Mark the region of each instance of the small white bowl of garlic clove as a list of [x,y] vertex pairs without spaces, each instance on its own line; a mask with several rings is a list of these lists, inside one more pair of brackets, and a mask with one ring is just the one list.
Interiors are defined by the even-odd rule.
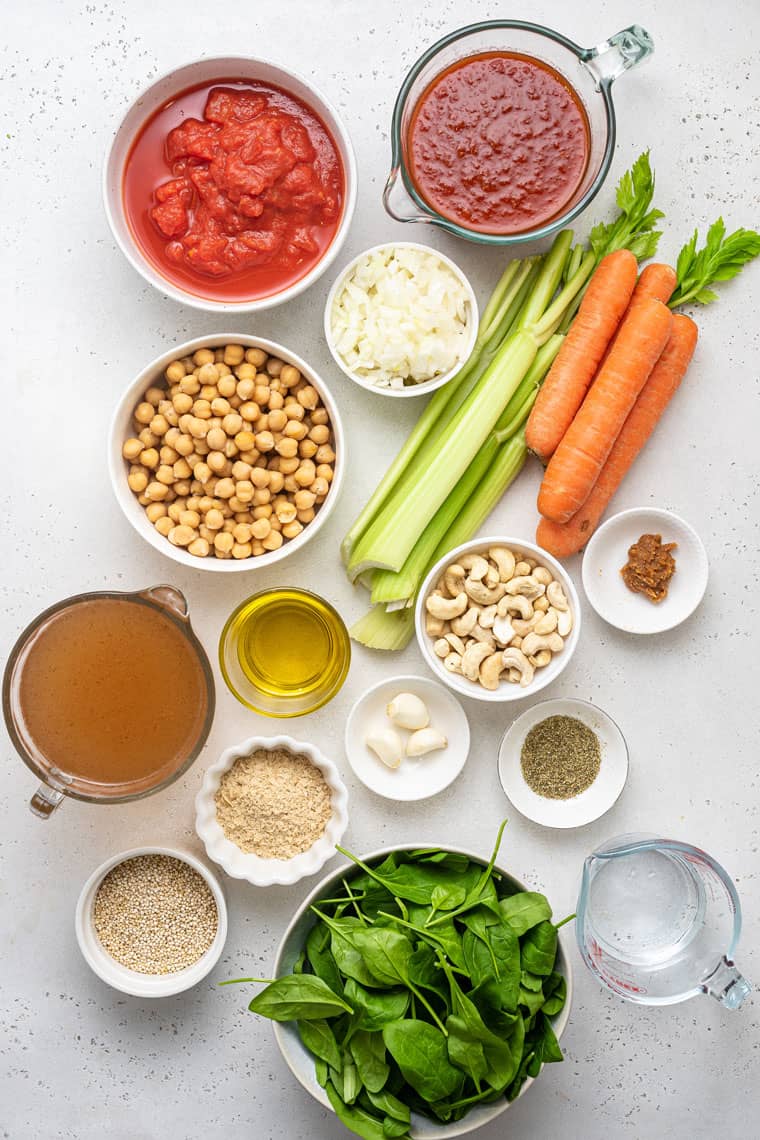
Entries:
[[470,735],[467,717],[457,698],[441,684],[428,678],[411,675],[400,675],[382,681],[366,691],[353,706],[346,723],[345,738],[346,753],[353,772],[366,787],[385,798],[400,801],[417,801],[436,795],[450,785],[461,772],[469,754]]

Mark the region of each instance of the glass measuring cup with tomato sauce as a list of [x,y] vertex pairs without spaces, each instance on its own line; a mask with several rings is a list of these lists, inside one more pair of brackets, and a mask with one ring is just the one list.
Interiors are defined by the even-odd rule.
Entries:
[[495,20],[466,26],[436,42],[411,68],[396,99],[392,127],[392,167],[383,195],[386,211],[399,221],[434,224],[471,241],[501,245],[537,240],[562,228],[587,207],[603,183],[613,155],[616,132],[611,89],[614,79],[652,54],[653,42],[645,30],[634,25],[593,48],[582,48],[556,31],[523,21]]

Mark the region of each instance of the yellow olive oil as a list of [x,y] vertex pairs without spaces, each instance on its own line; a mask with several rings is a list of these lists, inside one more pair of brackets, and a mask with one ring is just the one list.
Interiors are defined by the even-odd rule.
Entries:
[[337,692],[346,676],[350,660],[350,646],[347,631],[340,616],[329,603],[309,592],[292,588],[279,588],[254,595],[239,606],[227,621],[220,644],[220,662],[226,682],[237,698],[257,711],[274,716],[302,715],[323,705]]

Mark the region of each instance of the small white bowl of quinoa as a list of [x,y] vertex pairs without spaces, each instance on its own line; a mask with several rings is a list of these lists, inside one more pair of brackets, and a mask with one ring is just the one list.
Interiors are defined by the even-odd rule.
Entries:
[[234,878],[243,879],[256,886],[291,885],[306,876],[315,874],[335,853],[348,825],[348,794],[335,765],[314,746],[283,735],[268,737],[252,737],[227,749],[207,771],[196,799],[196,832],[205,845],[208,856]]
[[209,974],[220,958],[227,936],[227,909],[221,885],[211,870],[189,852],[162,847],[139,847],[110,857],[93,872],[81,891],[76,909],[75,930],[81,951],[91,969],[110,986],[132,996],[156,998],[177,994],[194,986]]

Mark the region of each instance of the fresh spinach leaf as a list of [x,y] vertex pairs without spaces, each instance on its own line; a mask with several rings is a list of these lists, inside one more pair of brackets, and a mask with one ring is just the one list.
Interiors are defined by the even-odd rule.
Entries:
[[276,1021],[303,1020],[316,1020],[339,1016],[346,1011],[352,1012],[351,1007],[328,987],[326,983],[314,975],[287,975],[272,982],[249,1003],[249,1010]]
[[535,975],[544,976],[550,975],[553,969],[557,950],[557,931],[554,925],[549,921],[542,921],[530,929],[523,938],[520,945],[522,968]]
[[409,1126],[410,1120],[410,1109],[405,1103],[386,1089],[376,1092],[367,1089],[366,1094],[368,1099],[373,1106],[385,1115]]
[[325,1088],[329,1101],[339,1120],[352,1132],[365,1140],[386,1140],[382,1122],[360,1107],[347,1104],[331,1081],[327,1081]]
[[381,1033],[358,1030],[351,1038],[349,1049],[361,1081],[367,1090],[376,1093],[383,1089],[389,1076],[390,1070],[385,1060],[386,1051]]
[[330,931],[321,921],[311,929],[307,937],[306,944],[307,959],[313,973],[320,978],[336,993],[342,996],[343,992],[343,985],[340,972],[330,949]]
[[297,1024],[300,1037],[306,1048],[317,1058],[321,1059],[337,1071],[341,1071],[342,1065],[341,1053],[333,1032],[325,1019],[308,1021],[300,1020]]
[[519,938],[541,922],[550,920],[552,915],[551,907],[544,895],[536,892],[520,892],[501,899],[499,905],[503,916],[505,920]]
[[544,992],[546,999],[542,1010],[548,1016],[554,1016],[561,1011],[565,1004],[567,991],[565,978],[560,973],[552,973],[544,985]]
[[358,1025],[361,1029],[373,1032],[381,1029],[387,1023],[404,1017],[409,1004],[409,992],[405,989],[391,989],[382,991],[370,990],[362,986],[352,978],[348,978],[345,985],[344,994],[346,999],[352,1006],[358,1015]]
[[386,1047],[409,1085],[427,1102],[442,1100],[456,1092],[462,1085],[462,1074],[449,1061],[445,1036],[439,1029],[427,1022],[415,1019],[404,1019],[385,1026],[382,1032]]

